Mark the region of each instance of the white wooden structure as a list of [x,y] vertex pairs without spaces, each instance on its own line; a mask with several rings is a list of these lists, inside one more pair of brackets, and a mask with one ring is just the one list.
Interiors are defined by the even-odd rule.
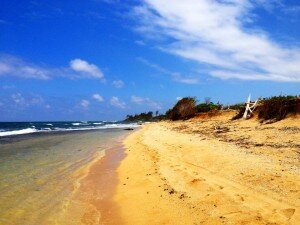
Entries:
[[259,100],[258,98],[255,102],[251,102],[251,94],[249,94],[246,104],[246,108],[243,116],[243,119],[248,119],[251,115],[256,107]]

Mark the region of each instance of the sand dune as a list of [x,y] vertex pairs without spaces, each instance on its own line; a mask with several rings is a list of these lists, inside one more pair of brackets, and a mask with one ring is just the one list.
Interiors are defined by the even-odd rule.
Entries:
[[125,141],[127,155],[118,169],[119,182],[114,199],[118,205],[121,213],[121,217],[125,224],[297,224],[300,220],[300,189],[299,163],[300,141],[300,118],[290,118],[276,123],[262,125],[255,120],[241,121],[230,121],[232,112],[211,118],[200,118],[182,122],[161,122],[147,125],[142,129],[130,135]]

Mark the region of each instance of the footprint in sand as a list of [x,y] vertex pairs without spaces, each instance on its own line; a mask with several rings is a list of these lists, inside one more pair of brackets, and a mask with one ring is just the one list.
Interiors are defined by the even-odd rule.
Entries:
[[192,184],[196,184],[202,181],[200,180],[202,179],[194,179],[189,182]]
[[292,219],[291,218],[294,214],[295,213],[295,209],[293,208],[290,208],[282,210],[282,212],[288,219]]
[[235,196],[237,196],[239,200],[243,202],[244,201],[244,197],[238,194]]

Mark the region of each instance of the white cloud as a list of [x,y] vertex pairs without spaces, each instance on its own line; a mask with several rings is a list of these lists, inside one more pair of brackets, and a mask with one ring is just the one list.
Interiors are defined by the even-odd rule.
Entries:
[[145,104],[156,109],[160,109],[162,108],[160,104],[154,101],[149,98],[145,98],[137,96],[133,96],[135,95],[131,96],[131,102],[138,104]]
[[116,88],[122,88],[124,86],[124,82],[121,80],[114,80],[112,83],[112,85]]
[[70,61],[70,67],[50,67],[43,64],[39,65],[26,61],[21,58],[6,54],[0,54],[0,76],[11,76],[23,78],[32,79],[47,80],[56,77],[62,77],[74,79],[76,78],[97,79],[104,79],[104,76],[100,69],[95,65],[80,59],[75,59]]
[[182,99],[182,97],[177,97],[176,100],[178,101]]
[[24,97],[21,93],[15,93],[11,95],[11,99],[15,104],[25,106],[42,105],[44,103],[44,99],[40,96],[38,95],[33,95]]
[[113,96],[110,100],[110,104],[113,106],[124,109],[126,107],[126,103],[122,101],[117,97]]
[[34,96],[34,97],[30,99],[29,104],[34,105],[41,104],[45,101],[44,100],[41,96],[36,95],[38,96]]
[[173,80],[180,83],[191,84],[198,84],[199,82],[199,78],[194,76],[193,77],[189,76],[183,76],[181,73],[177,72],[173,72],[164,68],[157,64],[151,62],[146,59],[142,58],[143,57],[138,57],[137,60],[148,66],[161,73],[167,75],[171,76],[172,80]]
[[14,103],[15,102],[17,104],[24,104],[25,102],[25,98],[21,95],[23,94],[17,93],[14,94],[13,93],[11,97]]
[[102,96],[98,94],[95,94],[91,97],[94,99],[99,102],[103,102],[104,100]]
[[82,101],[81,99],[80,106],[83,107],[85,109],[87,109],[89,107],[90,103],[88,100],[83,99]]
[[70,68],[75,71],[78,72],[82,73],[88,77],[95,78],[100,78],[100,79],[104,77],[103,73],[102,72],[96,65],[89,63],[88,62],[81,59],[75,59],[70,61]]
[[254,29],[250,29],[248,25],[252,21],[253,15],[252,13],[255,8],[260,6],[270,8],[270,3],[266,4],[266,0],[245,0],[241,1],[235,0],[226,0],[222,1],[214,0],[173,0],[171,5],[168,1],[160,0],[145,0],[142,5],[134,9],[135,14],[139,16],[142,23],[138,29],[146,34],[149,29],[151,35],[162,36],[170,39],[169,44],[160,46],[163,50],[187,59],[193,60],[203,65],[208,66],[207,73],[213,76],[223,79],[233,78],[250,80],[264,80],[300,82],[300,51],[299,47],[288,47],[281,43],[277,42],[262,30]]
[[131,101],[138,104],[141,104],[145,101],[144,98],[136,96],[131,96]]
[[140,40],[136,40],[135,43],[136,44],[141,46],[145,46],[146,45],[144,41]]
[[26,78],[30,78],[37,79],[46,80],[50,78],[50,72],[49,70],[39,66],[29,63],[28,63],[23,60],[13,56],[0,54],[0,76],[8,75],[12,75],[17,77]]

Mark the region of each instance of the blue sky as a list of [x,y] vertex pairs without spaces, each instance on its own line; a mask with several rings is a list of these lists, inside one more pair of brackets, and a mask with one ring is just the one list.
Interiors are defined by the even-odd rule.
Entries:
[[202,0],[173,0],[172,4],[164,0],[127,1],[115,0],[42,1],[2,0],[0,10],[0,121],[57,120],[115,120],[122,119],[128,114],[151,110],[163,112],[172,106],[180,96],[196,96],[200,103],[206,97],[211,97],[212,101],[230,104],[244,101],[250,92],[254,98],[283,94],[299,95],[300,86],[300,3],[296,0]]

